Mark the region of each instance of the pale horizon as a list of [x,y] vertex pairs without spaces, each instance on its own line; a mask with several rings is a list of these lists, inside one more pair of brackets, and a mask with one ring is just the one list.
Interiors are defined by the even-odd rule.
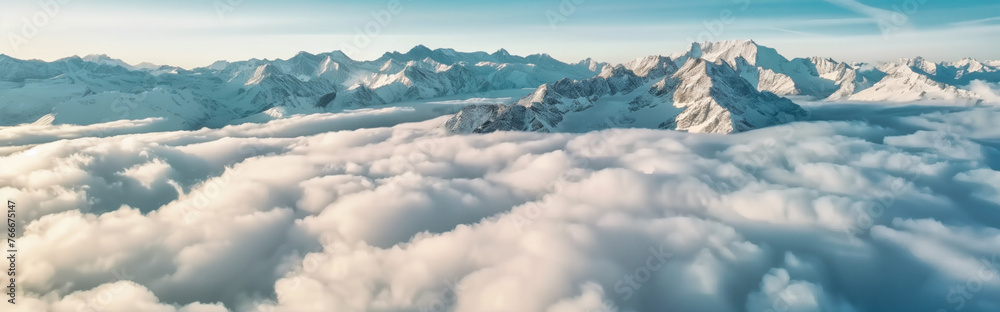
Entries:
[[[926,2],[910,8],[891,1],[861,1],[847,0],[801,1],[789,0],[758,2],[725,1],[646,3],[631,1],[611,6],[595,2],[539,3],[519,1],[501,4],[442,1],[414,4],[403,0],[390,12],[390,1],[367,3],[353,1],[335,4],[303,0],[277,4],[245,0],[232,7],[223,1],[210,2],[178,1],[170,4],[146,3],[113,3],[109,1],[68,2],[52,10],[36,3],[10,4],[0,15],[0,33],[5,39],[0,45],[0,53],[21,59],[57,60],[65,57],[104,54],[134,65],[143,62],[187,68],[205,67],[219,60],[286,59],[301,51],[315,54],[342,50],[354,60],[374,60],[386,52],[408,50],[417,45],[468,52],[505,49],[516,55],[546,53],[563,62],[573,63],[587,58],[617,64],[648,55],[666,55],[687,49],[691,42],[753,39],[762,45],[774,48],[789,58],[820,56],[847,62],[877,63],[920,56],[936,62],[955,61],[968,57],[981,60],[1000,60],[1000,44],[981,39],[1000,35],[1000,20],[989,14],[1000,10],[1000,5],[980,1]],[[492,14],[476,15],[486,10]]]

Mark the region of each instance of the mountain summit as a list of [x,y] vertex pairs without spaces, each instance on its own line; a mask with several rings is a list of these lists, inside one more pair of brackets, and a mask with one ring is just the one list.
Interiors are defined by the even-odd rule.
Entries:
[[500,131],[582,132],[616,127],[670,129],[706,133],[733,133],[790,122],[804,118],[806,113],[802,108],[788,100],[767,92],[758,91],[732,68],[721,61],[711,62],[701,58],[688,58],[679,69],[668,58],[652,57],[630,64],[633,69],[619,66],[596,77],[581,81],[564,80],[539,87],[535,92],[513,105],[478,105],[465,108],[444,125],[447,130],[457,133],[482,133]]
[[623,66],[607,66],[595,77],[583,80],[563,80],[541,86],[532,94],[513,105],[483,105],[467,107],[445,123],[444,128],[457,133],[480,133],[511,130],[524,131],[557,131],[580,132],[615,127],[672,129],[692,132],[733,133],[799,120],[807,114],[802,108],[781,96],[795,95],[829,100],[892,101],[947,100],[973,104],[981,102],[977,94],[954,86],[975,78],[992,82],[1000,81],[1000,70],[986,62],[965,59],[955,63],[930,63],[921,58],[907,59],[875,67],[864,64],[848,64],[821,57],[787,59],[774,49],[760,45],[751,39],[730,41],[693,43],[687,51],[665,56],[650,56],[637,59]]

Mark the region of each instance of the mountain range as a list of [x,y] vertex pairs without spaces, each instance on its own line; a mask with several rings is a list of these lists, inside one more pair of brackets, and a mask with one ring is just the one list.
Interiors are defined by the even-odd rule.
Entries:
[[612,127],[639,127],[715,133],[732,133],[798,120],[807,113],[786,96],[831,101],[895,101],[943,100],[968,104],[981,103],[982,97],[963,87],[975,80],[1000,83],[1000,62],[965,59],[956,62],[934,63],[918,57],[882,64],[846,63],[820,57],[788,59],[772,49],[749,40],[695,43],[687,50],[667,56],[646,56],[625,64],[613,65],[588,59],[577,63],[565,63],[545,54],[517,56],[504,51],[470,53],[418,46],[406,52],[388,52],[376,60],[357,61],[338,51],[316,54],[301,52],[286,60],[221,61],[192,70],[146,63],[131,65],[104,55],[65,58],[51,62],[21,60],[0,54],[0,126],[29,123],[49,115],[56,123],[91,124],[113,120],[161,117],[183,129],[223,126],[276,110],[300,113],[330,112],[499,90],[534,88],[532,93],[512,104],[469,105],[443,124],[450,132],[463,133],[502,131],[587,131]]
[[49,114],[55,114],[55,123],[89,124],[112,120],[165,117],[185,128],[216,127],[275,108],[290,109],[307,113],[376,106],[407,101],[493,90],[528,88],[567,77],[583,79],[597,74],[606,64],[588,60],[575,64],[563,63],[545,54],[514,56],[503,50],[492,53],[464,53],[449,49],[431,49],[418,45],[406,53],[392,52],[372,61],[355,61],[339,51],[314,55],[304,51],[286,60],[250,60],[235,62],[220,61],[209,66],[190,70],[175,67],[144,64],[133,66],[103,55],[66,58],[51,62],[20,60],[0,54],[0,124],[9,125],[30,122]]
[[456,133],[483,133],[508,130],[581,132],[607,128],[648,128],[710,133],[734,133],[798,120],[806,116],[806,112],[784,96],[800,96],[815,100],[838,101],[880,101],[903,102],[927,100],[940,100],[975,106],[983,101],[979,95],[959,87],[974,80],[1000,82],[1000,69],[995,62],[987,63],[966,59],[953,63],[932,63],[920,58],[906,59],[879,65],[845,63],[819,57],[787,59],[774,49],[746,40],[717,42],[695,43],[686,51],[666,56],[651,56],[637,59],[625,65],[607,66],[598,76],[583,80],[565,79],[539,87],[535,92],[512,105],[493,104],[468,106],[446,122],[445,128]]

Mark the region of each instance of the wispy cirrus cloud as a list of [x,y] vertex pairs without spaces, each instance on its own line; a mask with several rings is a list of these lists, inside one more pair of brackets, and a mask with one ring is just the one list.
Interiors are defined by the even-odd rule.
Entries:
[[1000,16],[994,17],[979,19],[957,22],[950,24],[953,26],[970,26],[987,25],[991,24],[1000,23]]
[[869,17],[872,21],[887,20],[891,19],[894,12],[887,10],[874,7],[864,4],[856,0],[823,0],[862,15]]

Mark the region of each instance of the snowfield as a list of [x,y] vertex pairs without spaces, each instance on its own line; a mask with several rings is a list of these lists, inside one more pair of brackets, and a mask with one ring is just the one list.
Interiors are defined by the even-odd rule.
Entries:
[[[296,311],[839,311],[1000,311],[1000,149],[1000,107],[962,105],[812,102],[798,101],[809,114],[802,121],[728,135],[640,129],[612,129],[583,133],[496,132],[488,134],[448,134],[443,127],[449,115],[411,123],[395,108],[289,116],[264,122],[188,131],[164,131],[162,119],[123,120],[91,125],[34,124],[0,128],[0,197],[15,199],[23,210],[18,269],[20,296],[12,311]],[[503,99],[472,99],[483,104],[510,103]],[[455,98],[440,105],[470,104]]]

